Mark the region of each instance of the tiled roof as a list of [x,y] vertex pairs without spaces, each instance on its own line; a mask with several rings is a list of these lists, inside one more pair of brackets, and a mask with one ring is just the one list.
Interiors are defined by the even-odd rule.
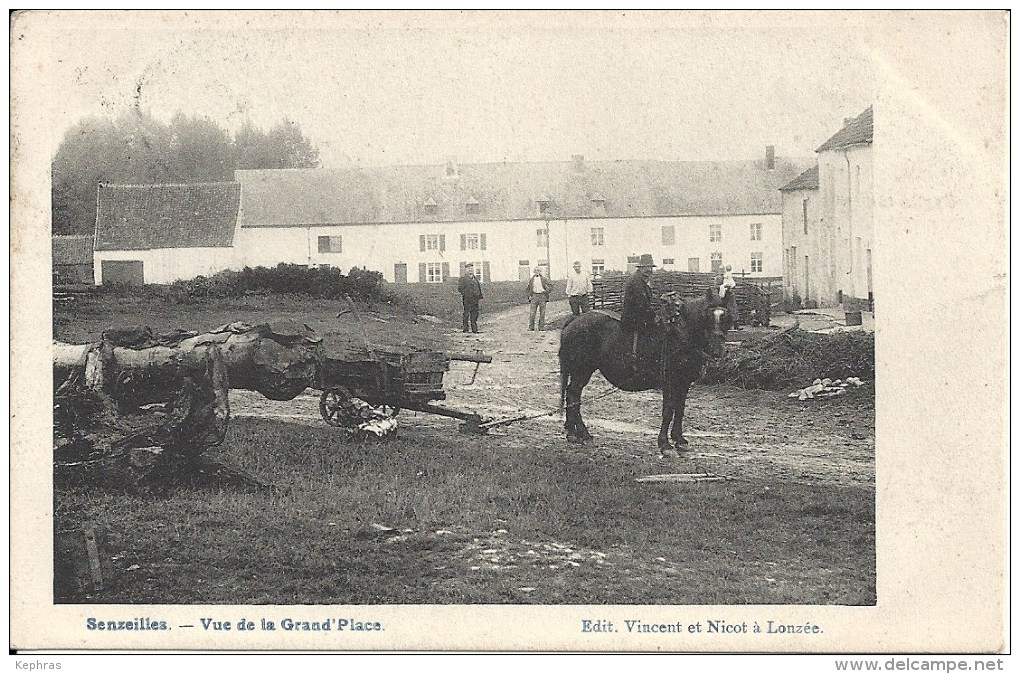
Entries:
[[817,165],[806,170],[793,180],[780,188],[781,191],[807,190],[810,189],[819,189],[819,169]]
[[848,123],[818,148],[815,152],[840,149],[855,145],[869,144],[873,143],[873,108],[869,106],[866,110]]
[[710,162],[646,161],[538,162],[459,164],[455,176],[447,176],[445,165],[375,167],[349,170],[305,169],[235,171],[235,178],[242,186],[244,197],[242,227],[277,227],[336,224],[516,220],[541,218],[538,202],[549,200],[549,218],[632,217],[700,215],[777,214],[781,212],[779,188],[812,164],[813,159],[776,159],[775,168],[768,171],[763,160]]
[[57,265],[91,265],[93,261],[93,249],[92,236],[84,235],[58,235],[52,237],[52,264]]
[[100,185],[95,250],[140,250],[162,248],[231,247],[238,216],[240,197],[240,185],[235,182],[140,185]]

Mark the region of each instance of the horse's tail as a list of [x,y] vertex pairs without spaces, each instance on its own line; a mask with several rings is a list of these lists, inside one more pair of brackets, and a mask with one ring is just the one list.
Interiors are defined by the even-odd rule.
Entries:
[[561,353],[559,357],[560,393],[561,393],[559,410],[561,418],[566,414],[566,394],[568,374],[564,366],[564,360]]

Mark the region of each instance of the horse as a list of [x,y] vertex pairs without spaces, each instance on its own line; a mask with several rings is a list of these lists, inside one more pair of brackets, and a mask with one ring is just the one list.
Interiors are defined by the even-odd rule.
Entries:
[[672,313],[663,325],[657,326],[652,337],[642,337],[644,351],[656,354],[647,360],[655,368],[635,367],[632,351],[632,333],[622,327],[620,321],[609,315],[595,311],[575,316],[562,329],[559,351],[561,407],[566,413],[565,429],[568,441],[586,443],[592,439],[580,413],[581,393],[597,369],[614,386],[625,391],[663,390],[662,419],[657,441],[659,450],[664,456],[684,449],[688,444],[682,431],[685,402],[692,382],[699,378],[708,359],[722,356],[726,333],[731,327],[733,318],[722,300],[709,288],[703,297],[678,302],[667,296]]

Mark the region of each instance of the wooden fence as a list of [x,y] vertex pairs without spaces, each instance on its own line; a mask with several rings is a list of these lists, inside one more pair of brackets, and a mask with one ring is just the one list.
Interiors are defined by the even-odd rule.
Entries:
[[[739,320],[743,326],[759,322],[763,325],[769,325],[772,304],[782,299],[782,283],[773,279],[739,279],[734,290],[738,308]],[[661,296],[669,292],[677,292],[681,297],[692,298],[703,296],[708,288],[718,291],[717,275],[713,273],[659,271],[652,274],[649,281],[653,296],[653,306],[658,312],[661,302]],[[630,275],[611,272],[593,280],[592,307],[621,312],[625,286]],[[778,290],[778,299],[773,300],[773,296]]]

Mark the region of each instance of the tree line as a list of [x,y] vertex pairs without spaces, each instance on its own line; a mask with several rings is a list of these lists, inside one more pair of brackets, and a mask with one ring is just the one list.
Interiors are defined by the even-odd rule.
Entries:
[[127,184],[188,183],[232,180],[234,169],[316,168],[319,164],[318,150],[302,133],[297,124],[285,118],[267,131],[247,122],[233,134],[208,117],[176,113],[167,124],[140,110],[134,110],[115,119],[93,117],[82,120],[67,131],[52,162],[52,221],[54,234],[92,234],[95,223],[97,188],[100,183]]

